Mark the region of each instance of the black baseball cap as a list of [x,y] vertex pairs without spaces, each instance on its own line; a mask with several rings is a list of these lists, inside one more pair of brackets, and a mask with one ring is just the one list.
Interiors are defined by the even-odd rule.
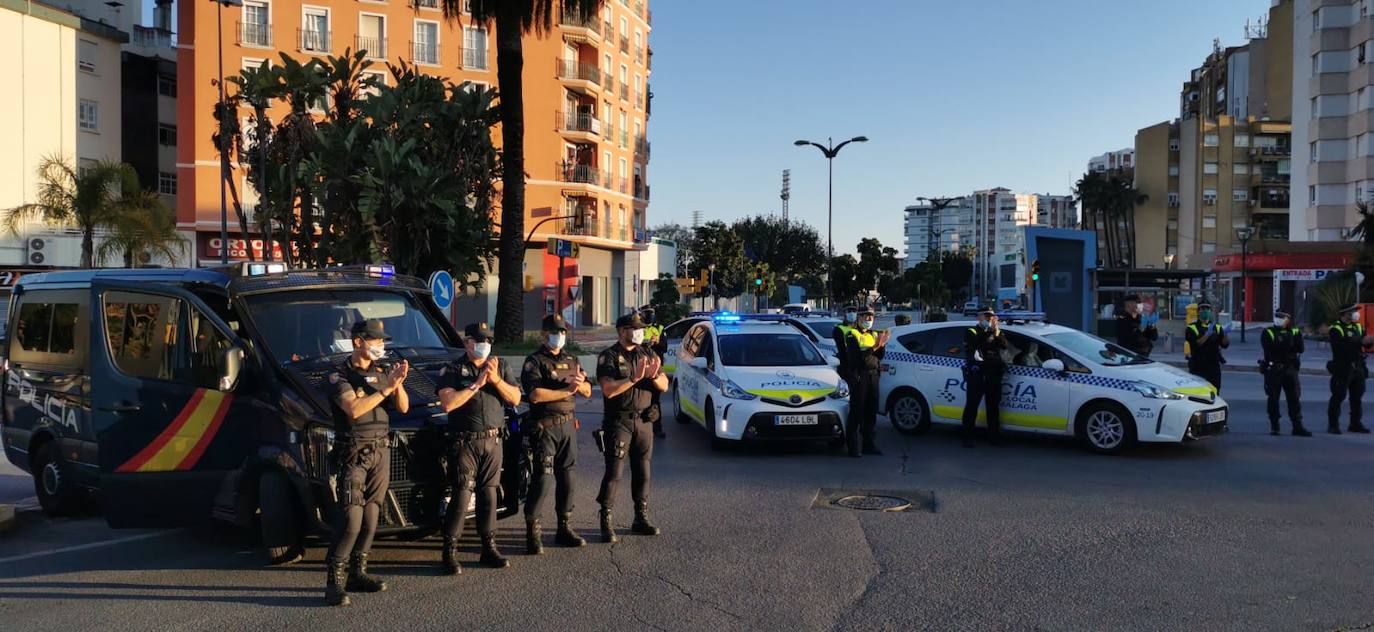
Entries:
[[861,309],[857,312],[857,316],[874,316],[875,314],[874,309],[866,307]]
[[1198,304],[1198,310],[1205,309],[1211,309],[1214,307],[1208,302],[1203,301]]
[[379,319],[368,319],[354,323],[351,329],[352,335],[356,338],[367,340],[377,340],[388,341],[392,339],[384,330],[384,323]]
[[567,331],[565,319],[559,314],[552,314],[543,318],[541,327],[543,331]]
[[624,315],[617,319],[616,324],[616,329],[624,328],[641,329],[647,326],[638,312],[634,312],[629,314]]
[[1282,318],[1289,318],[1292,316],[1289,312],[1278,310],[1274,312],[1275,317]]
[[465,338],[469,338],[481,341],[490,341],[494,338],[489,325],[485,322],[471,323],[465,327],[464,334]]
[[1356,312],[1359,308],[1359,304],[1351,304],[1340,309],[1338,313],[1342,315],[1349,313]]
[[980,316],[995,316],[995,310],[990,307],[983,307],[976,313]]

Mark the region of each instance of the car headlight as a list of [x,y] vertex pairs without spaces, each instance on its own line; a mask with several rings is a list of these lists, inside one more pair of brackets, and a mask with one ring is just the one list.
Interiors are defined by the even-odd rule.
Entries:
[[743,400],[751,400],[756,399],[756,396],[747,392],[731,380],[726,380],[722,387],[722,395],[728,398]]
[[1187,397],[1163,387],[1146,382],[1140,381],[1135,381],[1130,384],[1136,392],[1148,398],[1172,400],[1181,400]]
[[844,399],[850,397],[850,390],[845,381],[839,380],[836,390],[835,390],[828,395],[831,399]]

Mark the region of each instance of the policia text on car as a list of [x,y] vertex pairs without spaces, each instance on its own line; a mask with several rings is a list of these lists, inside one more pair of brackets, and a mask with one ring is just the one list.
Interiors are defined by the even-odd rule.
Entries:
[[603,428],[597,434],[599,446],[605,455],[606,467],[597,500],[601,506],[600,523],[603,540],[610,543],[618,541],[612,521],[612,512],[625,461],[630,460],[632,493],[636,515],[632,527],[633,532],[646,535],[658,535],[659,529],[650,522],[648,510],[653,442],[652,424],[645,414],[651,408],[653,392],[664,392],[669,384],[661,359],[644,345],[646,324],[636,313],[620,317],[617,322],[618,342],[598,355],[597,379],[602,391],[604,408]]
[[[327,574],[326,600],[331,605],[349,605],[347,591],[376,592],[386,590],[386,584],[366,574],[367,559],[390,478],[389,418],[386,407],[404,415],[409,409],[409,400],[403,385],[410,368],[404,360],[388,369],[376,362],[385,356],[385,341],[389,339],[380,319],[357,322],[352,328],[353,352],[328,379],[334,386],[332,401],[339,440],[335,448],[338,496],[345,508],[333,533],[333,540],[326,560]],[[346,580],[344,564],[348,559]]]

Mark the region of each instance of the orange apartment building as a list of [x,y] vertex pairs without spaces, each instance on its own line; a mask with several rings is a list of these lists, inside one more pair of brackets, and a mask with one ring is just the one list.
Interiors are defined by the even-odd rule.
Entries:
[[[526,328],[537,328],[538,318],[554,305],[558,277],[558,259],[545,253],[547,237],[565,237],[581,243],[581,257],[564,265],[566,292],[558,305],[582,325],[610,323],[629,306],[638,279],[626,278],[625,252],[645,248],[649,191],[647,183],[651,14],[644,0],[607,0],[599,19],[583,22],[565,15],[548,34],[530,34],[524,44],[524,80],[527,190],[526,232],[545,219],[576,214],[578,220],[550,220],[538,228],[525,259]],[[464,14],[452,21],[444,20],[437,0],[244,0],[244,6],[222,8],[223,65],[226,77],[286,53],[298,59],[366,49],[375,62],[372,70],[385,77],[385,63],[405,60],[434,75],[493,86],[497,83],[495,37],[489,25],[475,24]],[[217,3],[180,3],[178,19],[178,82],[183,87],[178,104],[178,227],[194,235],[195,257],[202,266],[220,264],[220,163],[212,141],[218,72]],[[459,302],[459,318],[491,318],[494,312],[496,273],[491,271],[485,291]],[[235,231],[236,219],[230,208],[230,259],[246,260],[248,246],[261,256],[261,241],[240,242]],[[248,209],[256,197],[236,165],[232,176]]]

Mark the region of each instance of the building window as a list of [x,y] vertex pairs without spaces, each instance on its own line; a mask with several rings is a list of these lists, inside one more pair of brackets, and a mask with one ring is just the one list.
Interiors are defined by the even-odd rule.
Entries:
[[1173,152],[1179,151],[1180,146],[1180,142],[1178,138],[1170,138],[1169,143],[1169,150]]
[[98,55],[98,45],[94,42],[82,39],[78,41],[78,69],[88,73],[95,73],[96,69],[96,62]]
[[1317,205],[1317,191],[1315,185],[1309,185],[1309,205]]
[[1203,204],[1209,206],[1214,206],[1217,202],[1217,189],[1203,189]]
[[1214,162],[1205,162],[1203,172],[1206,175],[1214,175],[1218,173],[1218,164]]
[[175,147],[177,143],[177,129],[175,125],[162,124],[158,124],[158,141],[160,145],[166,146]]
[[329,13],[327,9],[315,7],[303,7],[302,26],[300,33],[300,50],[310,52],[327,52],[331,51],[330,40]]
[[1309,143],[1310,151],[1310,162],[1316,163],[1318,159],[1317,143],[1314,141]]
[[1204,135],[1204,146],[1209,147],[1215,147],[1219,146],[1219,138],[1218,134],[1214,133],[1208,133]]
[[439,26],[437,22],[416,20],[415,26],[413,58],[416,63],[432,65],[438,65],[439,61],[438,49],[439,43]]
[[269,6],[264,2],[245,2],[242,9],[243,20],[240,26],[240,43],[249,45],[266,47],[272,45]]
[[1250,170],[1248,163],[1234,163],[1233,166],[1233,174],[1238,175],[1247,175]]
[[1168,176],[1175,177],[1179,176],[1179,165],[1170,165],[1168,171]]
[[1242,202],[1248,201],[1248,193],[1247,189],[1241,189],[1233,189],[1233,201]]
[[1176,192],[1168,192],[1168,207],[1177,207],[1179,204],[1179,194]]
[[463,62],[464,68],[479,70],[488,70],[488,41],[487,32],[485,28],[464,27],[464,53]]
[[1176,231],[1178,228],[1178,220],[1168,220],[1166,224],[1168,231]]
[[[387,73],[379,71],[363,71],[364,84],[361,88],[361,97],[368,98],[381,95],[381,87],[386,85],[386,81]],[[463,84],[465,87],[473,84],[466,82]]]
[[177,178],[175,173],[167,172],[159,172],[158,177],[158,187],[159,193],[169,195],[176,195],[177,191]]
[[177,86],[175,78],[161,75],[158,78],[158,93],[162,96],[176,98],[176,88]]
[[1211,253],[1216,251],[1216,246],[1215,242],[1209,241],[1203,241],[1201,247],[1201,252],[1206,253]]
[[88,99],[81,99],[79,102],[79,129],[89,131],[98,131],[98,102]]
[[1233,143],[1234,147],[1243,148],[1250,146],[1250,138],[1249,134],[1239,133],[1235,134]]

